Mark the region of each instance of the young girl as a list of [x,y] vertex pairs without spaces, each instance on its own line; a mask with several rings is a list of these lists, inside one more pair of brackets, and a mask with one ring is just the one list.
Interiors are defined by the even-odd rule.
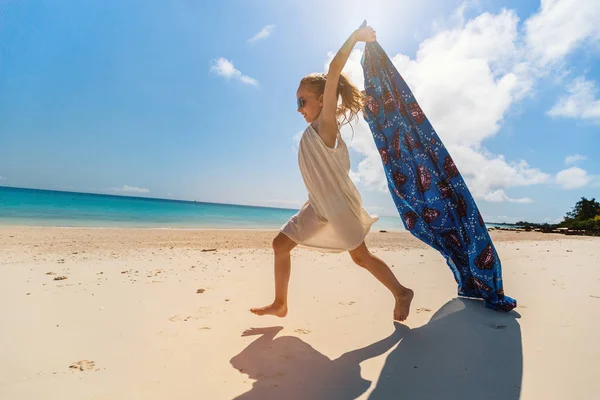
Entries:
[[[348,251],[353,261],[358,265],[365,268],[390,290],[395,299],[393,319],[402,321],[407,318],[414,291],[401,285],[387,265],[382,260],[370,253],[363,240],[378,217],[371,217],[362,207],[362,201],[359,193],[349,176],[350,162],[348,149],[340,134],[340,127],[354,119],[363,107],[363,94],[342,74],[342,70],[356,42],[371,42],[376,40],[376,33],[370,26],[354,31],[332,60],[327,74],[311,74],[301,80],[297,93],[298,110],[309,124],[300,141],[298,160],[303,179],[308,192],[308,200],[297,214],[290,218],[273,241],[275,272],[275,301],[266,307],[250,309],[256,315],[272,315],[283,317],[288,314],[287,295],[291,264],[290,251],[298,245],[316,249],[325,252],[339,252]],[[339,96],[342,103],[338,106]]]

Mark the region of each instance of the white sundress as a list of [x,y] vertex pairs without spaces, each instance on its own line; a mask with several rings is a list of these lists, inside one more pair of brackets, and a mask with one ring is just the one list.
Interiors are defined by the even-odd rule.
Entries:
[[349,150],[338,131],[336,148],[329,148],[310,124],[304,132],[300,141],[298,157],[299,166],[308,194],[308,199],[297,214],[293,215],[279,230],[300,246],[326,252],[338,253],[355,249],[363,242],[371,227],[380,218],[376,215],[369,215],[362,206],[362,200],[357,188],[349,177],[350,165]]

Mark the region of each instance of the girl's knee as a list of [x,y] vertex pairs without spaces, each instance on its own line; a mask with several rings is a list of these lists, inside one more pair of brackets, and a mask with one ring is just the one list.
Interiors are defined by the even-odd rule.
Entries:
[[364,268],[368,265],[368,262],[370,258],[370,255],[366,256],[367,255],[353,255],[352,258],[353,262],[357,265]]
[[280,233],[273,239],[272,246],[273,250],[277,253],[286,252],[290,252],[294,248],[296,244],[288,237],[284,233]]

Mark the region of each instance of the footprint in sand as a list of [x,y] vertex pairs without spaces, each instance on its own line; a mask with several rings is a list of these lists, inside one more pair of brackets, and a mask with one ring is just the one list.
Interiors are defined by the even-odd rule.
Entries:
[[154,277],[160,274],[161,274],[165,273],[164,269],[156,269],[148,272],[146,276],[150,278],[150,277]]
[[295,332],[302,334],[307,334],[311,333],[311,331],[307,329],[299,328],[301,329],[296,329]]
[[[203,314],[206,310],[203,309],[205,308],[201,308],[196,314],[197,315],[182,314],[178,314],[171,317],[168,319],[172,322],[185,322],[195,320],[204,319]],[[210,312],[207,313],[210,314]]]
[[98,370],[99,369],[95,369],[95,362],[93,361],[86,360],[82,360],[71,364],[69,368],[77,370],[84,371]]
[[168,319],[172,322],[186,322],[192,320],[197,320],[198,318],[198,317],[186,315],[176,315],[171,317]]

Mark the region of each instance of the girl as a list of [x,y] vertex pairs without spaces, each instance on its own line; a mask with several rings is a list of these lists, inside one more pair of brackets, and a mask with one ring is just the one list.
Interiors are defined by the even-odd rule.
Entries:
[[[350,164],[348,149],[340,134],[340,127],[357,117],[363,106],[363,94],[342,74],[342,70],[356,42],[371,42],[376,40],[376,32],[370,27],[364,27],[353,32],[332,60],[327,74],[312,74],[302,78],[297,93],[298,110],[309,124],[300,141],[298,159],[303,179],[308,192],[308,200],[297,214],[290,218],[273,241],[275,278],[275,301],[267,306],[249,310],[258,315],[272,315],[283,317],[288,314],[287,295],[291,264],[290,251],[298,245],[316,249],[325,252],[337,252],[348,251],[353,261],[358,265],[365,268],[390,290],[395,300],[393,319],[402,321],[407,318],[414,291],[401,285],[387,265],[382,260],[370,253],[364,242],[364,238],[378,218],[370,215],[362,208],[362,201],[359,193],[349,176]],[[339,96],[342,103],[338,106]]]

